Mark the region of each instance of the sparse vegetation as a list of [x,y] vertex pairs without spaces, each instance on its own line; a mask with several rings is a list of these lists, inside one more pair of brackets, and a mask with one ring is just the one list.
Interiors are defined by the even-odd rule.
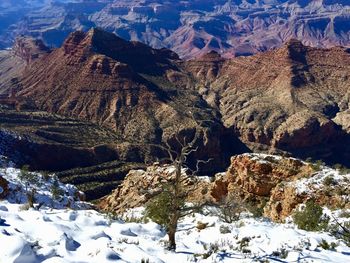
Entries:
[[350,218],[350,211],[344,210],[340,212],[339,217],[344,218]]
[[345,223],[341,223],[335,218],[333,218],[335,224],[330,225],[328,229],[329,232],[334,236],[343,240],[346,245],[350,247],[350,221],[344,222]]
[[278,250],[273,252],[272,255],[272,256],[277,257],[282,259],[286,259],[288,256],[288,250],[284,247],[283,247]]
[[326,165],[325,164],[322,160],[316,160],[316,161],[310,164],[312,169],[316,172],[321,171],[322,167]]
[[27,166],[23,166],[19,173],[18,178],[23,182],[25,186],[25,190],[27,198],[28,205],[31,207],[34,207],[35,199],[36,187],[40,187],[41,184],[39,175],[37,173],[31,172],[29,170],[29,166],[25,165]]
[[[161,189],[156,192],[146,206],[145,215],[155,222],[163,226],[167,233],[169,240],[168,250],[176,250],[176,245],[175,234],[177,230],[178,223],[181,218],[201,208],[205,203],[194,206],[187,206],[185,203],[186,199],[195,188],[183,185],[185,182],[183,176],[182,169],[185,167],[187,158],[191,153],[196,152],[198,148],[195,145],[203,130],[196,128],[195,133],[192,138],[182,137],[178,131],[175,135],[176,146],[171,146],[169,142],[166,142],[166,147],[161,147],[161,149],[168,153],[168,158],[166,158],[174,168],[173,176],[169,178],[163,178],[167,181],[162,184]],[[192,175],[195,175],[198,171],[200,163],[205,163],[209,161],[204,161],[198,160],[196,166],[198,170],[192,171]]]
[[269,200],[265,199],[258,203],[255,201],[251,201],[246,204],[247,208],[247,210],[251,213],[254,218],[259,218],[263,216],[264,212],[264,208]]
[[338,172],[339,170],[339,174],[342,175],[348,174],[350,173],[350,169],[346,167],[341,164],[336,164],[332,166],[334,167],[333,168],[337,170]]
[[245,237],[243,238],[237,242],[238,246],[238,250],[242,252],[243,254],[247,254],[252,252],[246,247],[248,247],[251,240],[251,238],[249,237]]
[[223,234],[228,234],[232,232],[229,226],[223,225],[221,225],[219,229],[220,233]]
[[328,175],[325,179],[324,177],[323,184],[327,186],[335,185],[336,183],[335,178],[334,180],[334,176],[330,175]]
[[304,208],[300,211],[296,211],[293,216],[294,223],[298,226],[298,228],[309,231],[320,231],[326,229],[330,220],[329,216],[324,215],[322,207],[317,204],[314,201],[311,200],[307,201]]
[[240,216],[242,212],[246,210],[244,203],[237,196],[233,194],[229,194],[220,201],[218,206],[219,210],[218,217],[224,222],[228,223],[232,223],[240,219]]
[[64,191],[60,188],[58,179],[56,178],[58,177],[54,177],[54,179],[53,183],[51,187],[51,193],[54,200],[58,200],[63,194],[64,196]]
[[200,256],[204,259],[208,259],[211,255],[218,252],[219,250],[219,245],[216,241],[215,243],[211,243],[208,248],[207,244],[203,244],[203,246],[204,250],[208,250],[206,252],[200,255],[196,255],[197,257]]
[[337,246],[337,244],[333,242],[330,243],[330,244],[325,240],[323,238],[319,244],[319,248],[320,247],[325,250],[335,250],[335,249]]

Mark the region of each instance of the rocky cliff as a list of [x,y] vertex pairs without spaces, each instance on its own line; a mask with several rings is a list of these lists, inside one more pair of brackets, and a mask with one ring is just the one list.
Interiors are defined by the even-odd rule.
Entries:
[[[39,55],[28,66],[24,73],[17,75],[17,80],[6,87],[13,87],[19,91],[16,96],[27,98],[36,108],[76,118],[84,119],[114,130],[117,134],[120,140],[154,144],[169,139],[176,130],[189,137],[197,123],[205,126],[206,134],[200,145],[208,144],[200,152],[200,157],[207,157],[206,153],[210,153],[221,164],[216,167],[224,168],[228,161],[228,152],[246,150],[279,153],[283,152],[303,158],[311,157],[333,163],[349,164],[350,150],[345,146],[349,141],[348,98],[350,54],[346,48],[339,47],[327,49],[313,48],[305,46],[299,41],[291,40],[281,48],[248,57],[225,59],[215,52],[211,52],[197,59],[188,61],[180,60],[176,54],[167,49],[154,49],[138,42],[128,42],[110,33],[97,29],[93,29],[86,33],[79,31],[71,34],[66,40],[61,48]],[[249,148],[244,148],[237,137]],[[220,157],[222,151],[225,157]]]
[[[248,207],[252,205],[263,208],[264,215],[276,221],[282,221],[292,213],[297,206],[312,198],[322,205],[335,208],[344,207],[349,207],[348,202],[349,187],[347,183],[349,179],[349,174],[333,169],[310,163],[303,162],[297,159],[270,155],[245,154],[232,157],[230,166],[226,172],[218,174],[211,180],[207,178],[198,179],[188,176],[184,170],[183,175],[184,187],[190,187],[196,189],[188,195],[187,201],[197,203],[205,201],[218,203],[230,194],[234,194],[239,202],[245,203]],[[123,213],[128,209],[145,205],[152,195],[152,191],[162,187],[166,178],[173,176],[173,168],[168,166],[161,166],[157,164],[144,170],[131,170],[121,185],[110,195],[102,199],[99,205],[101,209],[118,213]]]
[[240,151],[245,147],[222,124],[217,110],[210,107],[195,90],[193,78],[179,67],[179,57],[170,50],[162,49],[153,49],[141,43],[125,41],[113,34],[97,29],[92,29],[88,32],[77,31],[71,34],[60,48],[36,56],[38,49],[32,50],[16,43],[15,50],[15,56],[19,56],[30,62],[14,87],[17,91],[16,96],[31,104],[32,108],[43,110],[52,113],[85,120],[110,129],[116,134],[116,142],[120,149],[118,156],[124,160],[123,156],[129,156],[129,151],[133,152],[134,157],[132,161],[140,161],[155,160],[164,156],[164,152],[154,145],[160,144],[168,140],[172,143],[176,143],[174,133],[189,140],[197,129],[203,130],[197,142],[198,150],[188,160],[213,158],[213,162],[205,169],[212,172],[225,169],[231,153]]
[[349,70],[350,54],[346,48],[339,48],[323,49],[307,47],[297,40],[291,40],[281,48],[252,56],[231,59],[224,62],[216,55],[210,60],[199,59],[186,62],[185,66],[199,82],[196,87],[209,104],[219,109],[224,125],[229,128],[243,140],[253,150],[286,151],[304,158],[311,156],[338,162],[347,161],[349,152],[345,146],[349,141],[347,116],[349,109],[348,97],[349,87]]

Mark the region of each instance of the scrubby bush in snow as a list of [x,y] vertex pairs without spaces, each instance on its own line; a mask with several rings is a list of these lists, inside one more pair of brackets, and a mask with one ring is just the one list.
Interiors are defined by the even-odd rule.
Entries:
[[27,196],[27,200],[29,207],[34,207],[36,188],[36,187],[40,187],[41,183],[39,175],[35,173],[29,171],[29,166],[25,165],[26,166],[23,166],[18,175],[18,177],[25,186],[26,196]]
[[314,201],[311,200],[307,201],[304,208],[300,211],[296,211],[293,216],[294,223],[298,226],[298,228],[309,231],[317,231],[324,230],[328,225],[330,218],[327,216],[323,214],[323,208],[314,202]]
[[246,209],[244,204],[238,197],[233,194],[229,194],[229,195],[222,199],[219,203],[219,213],[218,215],[220,219],[224,222],[228,223],[232,223],[240,219],[240,217],[241,213],[245,211]]

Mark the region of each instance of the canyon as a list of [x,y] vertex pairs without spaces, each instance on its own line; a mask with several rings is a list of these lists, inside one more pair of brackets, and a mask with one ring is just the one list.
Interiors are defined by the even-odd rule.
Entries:
[[[155,49],[139,42],[127,41],[101,29],[92,29],[87,32],[79,31],[71,33],[60,48],[48,48],[40,41],[30,38],[18,38],[12,50],[0,51],[2,74],[0,83],[2,98],[2,154],[10,157],[19,164],[29,163],[33,168],[57,171],[98,165],[118,160],[124,165],[130,162],[140,167],[166,157],[164,143],[176,144],[177,136],[189,141],[199,129],[201,134],[196,142],[198,150],[189,157],[188,164],[195,165],[196,160],[213,160],[210,164],[202,165],[202,175],[223,171],[227,168],[232,155],[247,152],[262,152],[323,160],[327,163],[349,165],[349,151],[346,146],[349,142],[349,76],[350,54],[347,48],[339,47],[325,49],[305,46],[299,40],[290,40],[280,48],[251,56],[228,59],[213,51],[193,60],[183,60],[175,53],[167,49]],[[50,162],[39,157],[38,153],[44,149],[52,156]],[[68,152],[73,157],[67,162],[59,162]],[[126,174],[127,169],[123,169],[120,179]],[[87,179],[108,181],[108,174],[105,179]],[[106,166],[115,169],[115,163]]]
[[109,0],[80,0],[24,1],[2,1],[0,15],[0,48],[6,48],[11,47],[17,36],[28,35],[41,39],[49,46],[60,47],[69,33],[78,30],[88,31],[92,27],[98,27],[113,33],[127,40],[139,41],[156,48],[168,48],[178,53],[181,58],[189,59],[201,56],[212,50],[219,52],[223,57],[245,56],[279,47],[292,38],[301,40],[304,45],[319,47],[350,46],[349,22],[350,6],[348,1],[316,0],[311,1],[297,0],[238,0],[182,1],[170,0],[166,1],[146,0],[121,1]]

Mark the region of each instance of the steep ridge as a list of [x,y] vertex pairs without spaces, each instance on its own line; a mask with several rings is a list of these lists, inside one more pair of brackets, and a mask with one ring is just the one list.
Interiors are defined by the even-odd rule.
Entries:
[[[350,55],[347,49],[341,48],[322,49],[307,47],[297,40],[292,40],[285,44],[282,48],[248,57],[242,57],[229,60],[213,66],[212,62],[203,63],[203,60],[186,62],[185,67],[200,81],[198,88],[206,87],[208,93],[205,97],[210,104],[215,104],[220,110],[224,125],[229,128],[254,150],[284,150],[303,157],[316,156],[320,158],[345,161],[349,153],[347,147],[349,127],[349,80]],[[213,69],[218,72],[215,79],[208,82],[207,74]]]
[[21,77],[26,66],[34,60],[40,58],[51,51],[45,46],[41,40],[34,39],[29,37],[18,37],[15,42],[11,50],[0,50],[0,75],[1,79],[0,84],[0,93],[4,96],[10,96],[12,91],[13,93],[17,87],[18,79]]
[[23,74],[15,84],[17,95],[34,108],[65,116],[87,120],[112,130],[116,134],[115,149],[117,160],[137,162],[151,161],[162,155],[159,149],[149,148],[146,152],[134,144],[153,145],[172,137],[175,130],[188,137],[193,136],[193,129],[199,124],[205,129],[196,158],[213,157],[217,163],[208,165],[208,171],[221,170],[227,163],[230,153],[247,150],[237,139],[243,141],[250,150],[278,153],[285,152],[303,158],[311,157],[335,163],[348,164],[349,150],[347,146],[349,141],[349,75],[350,55],[347,49],[339,47],[327,49],[306,47],[298,40],[291,40],[281,48],[247,57],[225,59],[215,52],[211,52],[195,60],[181,61],[175,53],[165,49],[157,50],[137,42],[128,42],[110,33],[97,29],[93,29],[88,32],[77,31],[69,36],[62,47],[40,55],[29,63]]
[[130,153],[133,153],[132,161],[140,162],[147,160],[153,160],[162,156],[162,152],[156,147],[151,146],[147,153],[140,149],[146,145],[160,144],[165,140],[173,137],[175,132],[179,132],[182,136],[190,138],[198,125],[202,127],[204,131],[198,143],[200,147],[194,157],[204,159],[213,157],[215,161],[207,166],[208,172],[223,169],[228,162],[232,152],[241,151],[242,144],[222,125],[218,111],[211,109],[194,88],[193,78],[189,74],[178,67],[179,60],[177,54],[165,49],[153,49],[141,43],[125,41],[113,34],[97,29],[92,29],[88,32],[77,31],[71,34],[61,47],[38,59],[29,64],[20,81],[20,90],[16,95],[29,101],[34,108],[75,118],[87,120],[115,131],[117,137],[116,144],[119,145],[118,158],[125,161],[130,161]]
[[[24,88],[19,94],[34,98],[38,107],[46,110],[67,115],[77,116],[95,121],[102,125],[106,125],[112,128],[116,129],[115,113],[117,114],[118,108],[136,106],[138,106],[146,111],[147,105],[156,99],[154,94],[147,87],[141,77],[137,75],[129,65],[118,61],[102,53],[104,49],[103,42],[101,46],[95,45],[97,36],[95,34],[96,30],[92,30],[86,34],[82,32],[75,32],[69,37],[61,48],[54,51],[47,57],[32,65],[24,78],[23,84]],[[112,40],[107,38],[106,43],[114,42],[115,46],[122,49],[125,42],[116,37]],[[107,52],[111,52],[110,47],[106,47]],[[109,37],[114,35],[108,34],[104,35]],[[116,97],[109,96],[114,93]]]

